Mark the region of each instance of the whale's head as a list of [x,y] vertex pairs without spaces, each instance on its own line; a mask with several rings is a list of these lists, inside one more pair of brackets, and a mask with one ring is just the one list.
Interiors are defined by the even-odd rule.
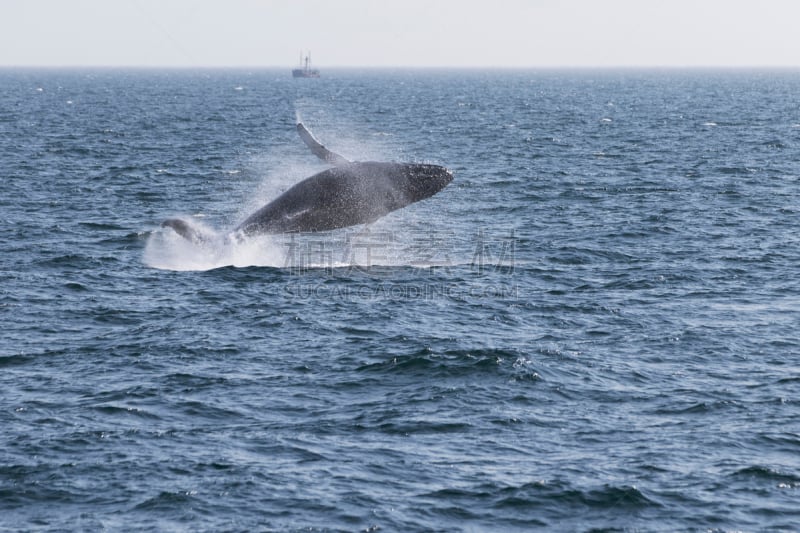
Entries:
[[404,163],[398,170],[402,174],[406,189],[406,193],[410,201],[414,202],[428,198],[439,192],[452,182],[453,178],[452,172],[443,166],[428,164]]

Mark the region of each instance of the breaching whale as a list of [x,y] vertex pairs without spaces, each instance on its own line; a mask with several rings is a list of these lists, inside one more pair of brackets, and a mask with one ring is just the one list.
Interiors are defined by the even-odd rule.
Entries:
[[[315,156],[334,166],[298,183],[245,219],[233,232],[248,236],[297,232],[314,232],[332,230],[362,224],[370,224],[387,214],[415,202],[431,197],[453,181],[453,174],[443,166],[430,164],[383,162],[353,162],[331,151],[321,144],[302,123],[297,122],[297,132]],[[169,227],[188,240],[206,240],[201,232],[182,219],[169,219],[162,223],[162,227]]]

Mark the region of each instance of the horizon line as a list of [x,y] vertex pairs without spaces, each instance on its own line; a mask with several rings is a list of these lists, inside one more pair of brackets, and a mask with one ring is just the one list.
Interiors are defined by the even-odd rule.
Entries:
[[[800,70],[800,65],[783,64],[765,65],[747,65],[713,64],[698,65],[664,64],[645,65],[627,64],[591,65],[587,64],[563,65],[414,65],[332,65],[320,68],[316,66],[317,70],[351,70],[355,69],[372,70],[521,70],[682,70]],[[178,70],[242,70],[246,69],[261,70],[290,70],[299,68],[295,65],[220,65],[214,64],[200,65],[178,64],[162,65],[138,64],[0,64],[0,69],[18,68],[23,69],[132,69],[142,70],[146,69],[159,70],[173,69]]]

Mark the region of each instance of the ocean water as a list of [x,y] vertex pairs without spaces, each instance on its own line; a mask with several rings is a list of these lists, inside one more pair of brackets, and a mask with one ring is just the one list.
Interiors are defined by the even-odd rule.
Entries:
[[[377,531],[800,530],[800,71],[371,71],[325,70],[319,80],[295,80],[282,70],[5,70],[0,73],[0,531]],[[293,130],[298,114],[326,146],[353,159],[433,162],[450,168],[456,180],[438,195],[391,214],[368,228],[192,245],[158,224],[180,215],[222,234],[290,185],[327,167],[311,155]]]

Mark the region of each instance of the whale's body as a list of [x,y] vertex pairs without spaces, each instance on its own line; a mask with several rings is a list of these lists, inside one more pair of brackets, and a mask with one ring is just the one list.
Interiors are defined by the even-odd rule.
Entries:
[[[335,166],[312,176],[296,184],[251,215],[233,231],[248,235],[325,231],[373,222],[391,212],[434,195],[448,185],[453,179],[452,173],[444,167],[430,164],[381,162],[351,162],[321,145],[302,124],[298,123],[297,128],[301,137],[315,155]],[[161,226],[169,227],[188,239],[201,241],[204,237],[182,219],[168,219]]]
[[278,233],[326,231],[355,225],[372,223],[386,214],[433,195],[452,180],[452,176],[442,167],[434,165],[372,162],[361,162],[342,165],[321,172],[295,185],[280,196],[251,215],[236,229],[246,234],[273,234]]

